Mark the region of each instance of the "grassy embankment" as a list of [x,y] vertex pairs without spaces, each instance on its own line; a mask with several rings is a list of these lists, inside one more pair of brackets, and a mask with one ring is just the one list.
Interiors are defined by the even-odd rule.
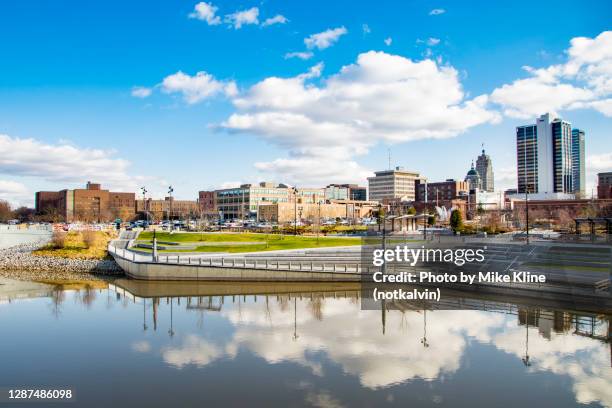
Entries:
[[108,256],[107,251],[108,242],[115,237],[110,233],[103,231],[82,231],[80,232],[72,231],[70,232],[55,232],[50,243],[38,250],[33,251],[33,255],[40,256],[76,259],[103,259]]
[[[239,233],[179,233],[171,234],[161,232],[156,235],[159,242],[172,242],[184,244],[191,244],[206,243],[206,245],[197,246],[195,250],[170,249],[166,252],[229,252],[234,253],[313,248],[358,245],[362,242],[360,238],[344,237],[308,237],[271,234]],[[145,232],[140,234],[138,241],[142,242],[151,243],[153,233]]]

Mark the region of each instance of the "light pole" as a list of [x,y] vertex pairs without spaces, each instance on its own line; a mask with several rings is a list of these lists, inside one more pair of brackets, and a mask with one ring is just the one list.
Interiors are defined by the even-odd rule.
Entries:
[[529,242],[529,219],[528,200],[528,189],[526,186],[525,193],[525,201],[526,221],[526,243],[528,246]]
[[148,225],[148,214],[147,210],[146,193],[148,192],[146,188],[146,187],[142,186],[141,189],[143,197],[143,206],[145,214],[145,219],[147,222]]
[[169,199],[169,207],[168,218],[170,222],[170,231],[174,230],[173,229],[172,211],[173,199],[172,194],[174,191],[173,187],[170,185],[168,189]]
[[297,236],[297,199],[298,189],[294,187],[294,235]]

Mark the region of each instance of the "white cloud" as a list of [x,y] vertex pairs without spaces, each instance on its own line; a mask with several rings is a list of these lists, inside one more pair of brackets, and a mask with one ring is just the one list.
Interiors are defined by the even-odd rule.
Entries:
[[387,46],[390,46],[391,45],[393,40],[391,39],[393,38],[389,37],[385,39],[384,42]]
[[367,34],[371,33],[371,30],[368,24],[362,24],[362,28],[363,34]]
[[428,46],[434,46],[440,43],[440,39],[432,37],[430,37],[426,42]]
[[163,91],[167,93],[181,93],[185,101],[189,104],[193,104],[201,101],[207,98],[220,94],[224,94],[227,96],[234,96],[237,92],[237,88],[235,82],[231,81],[221,81],[217,80],[211,75],[203,71],[198,72],[193,77],[180,71],[164,78],[161,85]]
[[145,98],[151,95],[152,94],[152,90],[150,88],[137,86],[138,87],[133,87],[131,91],[131,95],[138,98]]
[[530,76],[499,87],[491,93],[491,100],[503,106],[505,115],[522,118],[532,117],[549,111],[553,111],[592,108],[607,116],[612,117],[612,30],[600,33],[596,38],[577,37],[570,40],[570,47],[566,52],[567,58],[564,63],[536,69],[528,66],[523,67]]
[[[82,184],[89,180],[101,182],[105,188],[110,188],[121,191],[134,191],[141,183],[146,182],[157,184],[160,180],[153,178],[128,175],[129,161],[115,157],[115,152],[97,149],[83,148],[63,143],[55,145],[46,143],[33,139],[24,139],[0,134],[0,173],[15,177],[35,177],[43,181],[67,188],[66,183],[75,183]],[[4,183],[5,188],[11,187],[14,195],[27,191],[15,184],[11,185]]]
[[586,184],[585,193],[588,198],[592,195],[597,196],[597,173],[612,171],[612,152],[605,153],[590,155],[586,158],[586,173],[585,178]]
[[221,126],[232,131],[254,134],[289,151],[289,157],[255,165],[259,170],[277,174],[287,181],[306,179],[323,182],[342,177],[362,180],[368,172],[353,161],[354,157],[365,153],[378,142],[391,143],[430,138],[453,137],[476,125],[488,122],[497,122],[499,114],[486,109],[487,95],[466,99],[456,70],[450,66],[439,66],[432,60],[416,61],[382,52],[371,51],[360,55],[356,63],[344,67],[336,74],[322,81],[322,86],[316,86],[308,80],[321,74],[322,65],[315,66],[308,73],[289,78],[269,77],[254,85],[244,93],[234,98],[233,102],[238,111],[230,116]]
[[211,3],[200,2],[195,5],[193,12],[189,14],[189,18],[194,18],[200,20],[206,21],[208,25],[217,25],[221,23],[221,18],[215,14],[218,8]]
[[0,200],[4,200],[9,202],[13,208],[15,208],[24,205],[31,205],[33,199],[33,195],[24,184],[17,182],[9,180],[0,180]]
[[264,27],[276,24],[286,24],[289,20],[284,16],[279,14],[271,18],[266,19],[262,24],[263,28]]
[[259,24],[259,11],[258,7],[253,7],[246,10],[239,11],[225,16],[225,22],[230,24],[236,29],[240,29],[244,25]]
[[309,51],[304,51],[302,52],[290,52],[285,54],[285,59],[296,58],[302,59],[303,60],[307,60],[313,57],[313,53]]
[[325,49],[337,42],[340,37],[348,32],[346,28],[342,26],[337,28],[331,29],[325,31],[311,35],[303,40],[307,48],[310,49],[316,48],[320,50]]
[[445,9],[437,8],[430,11],[429,15],[440,15],[445,13],[446,11]]

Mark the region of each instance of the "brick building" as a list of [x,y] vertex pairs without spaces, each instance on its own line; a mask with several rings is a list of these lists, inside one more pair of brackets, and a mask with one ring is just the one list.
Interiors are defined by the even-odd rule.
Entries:
[[612,199],[612,172],[606,172],[604,173],[598,173],[598,177],[597,196],[600,199]]
[[217,199],[215,191],[199,191],[198,200],[199,208],[201,213],[204,218],[215,219],[219,217],[218,209],[216,201]]
[[146,218],[145,213],[147,213],[150,221],[157,221],[171,219],[175,220],[180,219],[189,219],[200,218],[200,209],[198,201],[192,200],[177,200],[173,197],[166,197],[163,199],[153,199],[149,198],[145,200],[136,200],[136,211],[142,219]]
[[417,190],[416,201],[430,202],[435,203],[435,202],[451,200],[467,196],[469,189],[468,181],[457,181],[453,179],[447,179],[446,181],[429,183],[419,183],[417,186]]
[[135,215],[135,193],[113,192],[102,189],[100,184],[88,182],[85,189],[67,189],[55,192],[45,191],[37,192],[35,198],[35,205],[37,214],[47,221],[84,222],[109,222],[117,219],[126,220],[132,220]]

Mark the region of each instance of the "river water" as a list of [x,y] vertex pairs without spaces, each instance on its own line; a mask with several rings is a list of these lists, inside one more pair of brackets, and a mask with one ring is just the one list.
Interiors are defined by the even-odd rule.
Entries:
[[[46,388],[71,389],[75,396],[71,406],[113,407],[260,406],[310,406],[321,407],[388,406],[527,407],[612,406],[612,362],[608,317],[508,303],[472,301],[469,310],[425,310],[410,304],[392,306],[384,311],[361,311],[358,291],[340,288],[271,287],[225,285],[208,292],[203,283],[191,292],[188,286],[174,287],[168,284],[147,284],[135,289],[123,281],[105,288],[51,289],[0,303],[0,389],[23,388]],[[8,406],[23,406],[11,400]]]

